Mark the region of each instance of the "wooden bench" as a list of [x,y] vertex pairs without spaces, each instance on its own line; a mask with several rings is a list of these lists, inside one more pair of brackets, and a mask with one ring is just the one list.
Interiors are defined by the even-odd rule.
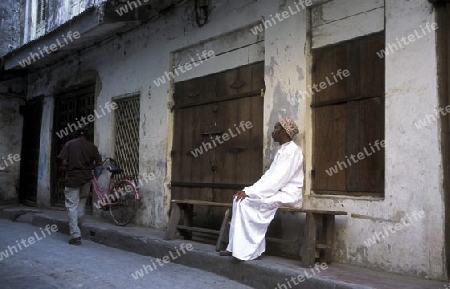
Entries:
[[[174,239],[178,230],[185,239],[192,239],[192,232],[196,232],[209,233],[219,235],[216,245],[216,251],[223,250],[228,241],[229,223],[231,219],[231,211],[232,203],[220,203],[207,201],[193,200],[172,200],[171,213],[168,226],[165,237],[166,240]],[[313,267],[317,257],[322,262],[331,263],[334,244],[334,227],[336,215],[347,215],[347,212],[339,211],[329,211],[301,209],[290,207],[279,207],[277,211],[284,211],[306,213],[306,219],[304,237],[301,248],[302,267]],[[193,206],[204,206],[223,207],[227,208],[220,230],[207,229],[193,226]],[[265,237],[269,241],[287,243],[299,240],[287,240]],[[182,217],[182,224],[179,224]]]

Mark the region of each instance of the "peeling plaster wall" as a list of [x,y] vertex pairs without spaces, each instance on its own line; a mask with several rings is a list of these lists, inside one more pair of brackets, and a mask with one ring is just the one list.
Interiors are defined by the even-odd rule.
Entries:
[[[167,83],[158,87],[153,81],[171,69],[173,62],[173,53],[201,43],[210,41],[228,33],[259,23],[262,15],[268,15],[284,7],[268,1],[256,4],[252,1],[241,2],[231,1],[217,2],[210,16],[214,21],[199,29],[195,23],[192,6],[185,6],[169,11],[159,20],[102,45],[98,49],[87,52],[82,52],[80,58],[70,63],[57,63],[53,67],[40,70],[30,76],[29,97],[40,95],[52,96],[60,89],[61,84],[80,77],[88,70],[97,70],[102,87],[98,95],[96,108],[115,97],[137,92],[141,99],[140,152],[140,174],[153,173],[158,177],[142,187],[144,207],[137,219],[138,223],[162,229],[167,223],[170,195],[168,173],[170,169],[167,159],[171,129],[171,114],[167,107],[171,97],[171,85]],[[183,75],[184,79],[192,77],[220,71],[247,64],[265,58],[262,46],[255,45],[244,49],[240,52],[233,52],[233,58],[217,57],[210,59],[211,63],[200,66],[197,74]],[[285,47],[280,42],[283,51],[271,50],[269,55],[279,63],[288,63],[296,73],[293,80],[285,80],[285,76],[280,76],[293,94],[299,79],[297,71],[301,54],[304,44],[299,40],[294,44],[290,44]],[[112,141],[113,131],[112,127],[113,113],[96,120],[96,143],[103,154],[108,155],[112,154]],[[280,35],[272,42],[299,39],[293,33],[300,33],[296,26],[300,22],[293,16],[290,20],[292,25],[275,26],[271,28],[274,34],[288,28],[290,32],[284,36],[285,40],[281,40]],[[225,36],[224,41],[218,40],[212,49],[233,49]],[[270,95],[272,88],[268,84],[267,107],[273,106],[272,102],[277,102]],[[267,118],[266,131],[271,132],[273,119]],[[51,124],[48,120],[43,126],[42,132],[51,130]],[[49,169],[40,178],[49,182]],[[40,151],[50,156],[50,147]],[[266,146],[273,146],[265,135]],[[271,80],[278,83],[278,77],[272,75]],[[248,29],[249,36],[259,38]],[[280,71],[288,69],[284,67],[273,67]],[[233,17],[234,21],[230,22],[228,17]],[[289,51],[290,55],[285,55],[284,51]],[[48,112],[52,111],[48,102]],[[268,166],[270,160],[264,160]],[[46,188],[44,181],[41,187]],[[288,101],[284,99],[283,106]]]
[[[69,9],[70,9],[68,0],[48,0],[47,4],[48,6],[47,10],[48,16],[46,24],[46,31],[51,31],[55,29],[62,24],[66,22],[72,18],[77,15],[70,15]],[[105,0],[85,0],[76,2],[80,2],[80,10],[79,8],[80,13],[85,10],[92,6],[97,5],[102,2],[105,2]]]
[[17,0],[2,0],[0,3],[0,56],[4,55],[18,47],[20,43],[20,2]]
[[0,202],[9,201],[17,202],[19,197],[18,187],[20,167],[20,161],[11,163],[7,159],[9,154],[16,155],[21,155],[23,117],[19,112],[20,105],[24,104],[25,90],[25,82],[23,78],[19,77],[0,82],[0,166],[5,169],[0,169]]
[[[435,37],[432,33],[386,58],[386,124],[385,199],[377,199],[351,197],[311,196],[309,171],[311,167],[311,123],[310,98],[293,104],[288,101],[311,82],[310,63],[309,15],[298,13],[264,30],[264,52],[266,91],[264,101],[264,167],[269,167],[276,148],[270,137],[272,127],[279,117],[290,116],[299,124],[300,134],[293,139],[304,149],[306,165],[305,195],[305,207],[347,211],[353,215],[337,219],[335,261],[423,277],[444,278],[443,257],[443,212],[441,180],[442,176],[438,124],[435,122],[420,130],[412,124],[437,107]],[[294,1],[253,0],[239,1],[214,1],[208,25],[200,28],[196,26],[192,6],[184,6],[170,9],[158,20],[145,24],[138,29],[102,44],[95,50],[83,51],[69,63],[56,63],[53,67],[31,72],[29,90],[30,97],[42,94],[50,96],[60,89],[60,83],[81,77],[88,71],[93,70],[98,74],[97,84],[101,83],[96,108],[115,97],[135,93],[140,94],[140,174],[154,173],[157,177],[142,186],[141,190],[144,205],[135,221],[140,224],[162,229],[167,223],[170,197],[170,154],[172,131],[172,114],[169,108],[173,87],[172,81],[158,86],[153,81],[180,64],[181,54],[194,47],[208,49],[222,46],[226,51],[234,42],[226,39],[233,32],[258,24],[261,19],[268,19],[277,12],[288,11],[289,7],[295,7]],[[406,36],[434,17],[431,4],[420,0],[385,0],[386,43],[393,42],[397,37]],[[176,79],[187,79],[250,63],[258,49],[253,50],[250,46],[246,53],[242,50],[227,61],[220,57],[209,59],[208,63]],[[404,217],[420,210],[425,211],[425,217],[369,248],[364,246],[364,241],[386,227],[400,221]],[[97,119],[95,138],[101,152],[106,155],[112,154],[113,118],[113,114]],[[292,223],[285,220],[295,218],[287,214],[275,222],[292,232]],[[324,34],[325,28],[317,38],[322,44],[335,42],[334,34]],[[353,31],[353,36],[362,35],[380,29],[377,21],[373,27],[364,26],[361,31]],[[346,10],[337,4],[331,13],[351,14],[364,6]],[[346,30],[339,32],[338,27],[353,27],[346,22],[330,26],[342,35],[347,35]],[[42,174],[42,188],[49,182],[49,169]],[[41,132],[51,131],[51,121],[45,121]],[[53,104],[47,101],[43,112],[51,114]],[[379,13],[379,7],[372,7],[373,13]],[[351,3],[346,0],[335,0],[341,3]]]
[[[85,0],[77,1],[80,7],[75,15],[71,15],[70,11],[69,0],[46,0],[46,25],[45,29],[46,33],[51,32],[83,11],[93,6],[108,1],[106,0]],[[36,5],[36,0],[23,0],[24,4],[21,8],[18,0],[6,0],[10,2],[17,2],[16,6],[20,7],[24,12],[25,21],[27,23],[24,27],[24,44],[35,39],[36,21]],[[0,5],[0,9],[3,4],[2,2]]]

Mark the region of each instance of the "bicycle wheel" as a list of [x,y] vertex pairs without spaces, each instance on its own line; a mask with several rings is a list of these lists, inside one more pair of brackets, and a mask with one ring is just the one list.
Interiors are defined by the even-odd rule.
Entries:
[[140,200],[138,198],[138,192],[130,181],[126,180],[118,180],[115,184],[110,193],[114,196],[114,200],[109,207],[111,216],[116,225],[120,226],[124,226],[131,222],[135,216],[140,204]]

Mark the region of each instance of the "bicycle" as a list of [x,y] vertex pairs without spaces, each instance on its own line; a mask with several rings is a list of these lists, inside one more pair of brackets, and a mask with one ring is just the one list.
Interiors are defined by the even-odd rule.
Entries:
[[[97,195],[98,199],[97,203],[93,204],[99,209],[108,209],[112,218],[116,225],[120,226],[124,226],[128,224],[133,220],[140,205],[139,189],[136,185],[134,181],[126,178],[123,178],[119,180],[115,180],[113,176],[122,172],[123,171],[119,167],[115,166],[116,162],[113,158],[106,158],[103,163],[109,160],[114,165],[103,167],[97,167],[92,170],[92,190]],[[96,175],[100,176],[99,172],[96,172],[96,168],[100,168],[108,170],[111,174],[111,176],[108,187],[107,192],[104,193],[102,188],[98,182]]]

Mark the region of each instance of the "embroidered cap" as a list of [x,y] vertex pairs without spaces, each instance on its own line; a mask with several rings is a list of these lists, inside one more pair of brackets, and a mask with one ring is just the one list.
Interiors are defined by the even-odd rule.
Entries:
[[292,119],[288,118],[283,118],[279,121],[281,125],[285,130],[292,140],[293,136],[294,136],[299,133],[299,132],[298,128],[296,124]]

